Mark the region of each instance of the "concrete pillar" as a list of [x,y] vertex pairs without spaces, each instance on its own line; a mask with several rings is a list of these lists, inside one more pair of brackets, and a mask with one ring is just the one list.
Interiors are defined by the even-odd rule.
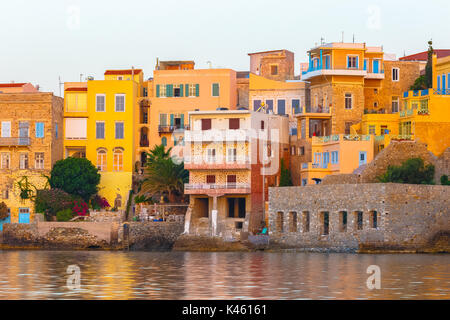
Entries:
[[217,218],[218,214],[217,205],[217,196],[213,196],[213,207],[211,213],[211,230],[212,236],[216,236],[217,234]]

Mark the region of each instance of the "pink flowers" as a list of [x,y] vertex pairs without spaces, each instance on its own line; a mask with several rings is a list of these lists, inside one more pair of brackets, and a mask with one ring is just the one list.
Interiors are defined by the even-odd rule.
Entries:
[[75,200],[74,202],[73,200],[73,205],[74,205],[72,209],[73,213],[78,215],[79,216],[86,216],[89,214],[89,210],[88,205],[85,201],[81,200]]

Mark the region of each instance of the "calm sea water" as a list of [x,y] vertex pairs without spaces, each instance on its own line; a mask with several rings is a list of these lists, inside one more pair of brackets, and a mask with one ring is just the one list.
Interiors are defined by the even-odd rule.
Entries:
[[[315,253],[192,253],[170,252],[165,253],[143,252],[61,251],[0,251],[0,299],[450,299],[450,255],[392,255],[321,254]],[[369,290],[366,285],[367,269],[371,265],[378,265],[381,270],[381,290]],[[73,290],[67,287],[68,265],[78,265],[81,272],[80,288]]]

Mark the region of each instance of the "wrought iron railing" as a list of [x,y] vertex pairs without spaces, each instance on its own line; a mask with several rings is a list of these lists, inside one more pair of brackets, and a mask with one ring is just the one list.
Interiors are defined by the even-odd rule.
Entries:
[[205,184],[185,184],[184,187],[185,190],[206,190],[225,189],[229,190],[244,189],[250,189],[250,184],[248,183],[237,183],[217,184],[213,183],[209,184],[207,183]]
[[0,146],[29,146],[30,144],[30,138],[28,137],[0,137]]

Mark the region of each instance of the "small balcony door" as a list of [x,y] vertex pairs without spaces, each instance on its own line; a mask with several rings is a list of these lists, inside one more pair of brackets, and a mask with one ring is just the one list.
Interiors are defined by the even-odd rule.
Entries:
[[359,154],[359,164],[360,166],[367,163],[367,152],[365,151],[360,151]]

